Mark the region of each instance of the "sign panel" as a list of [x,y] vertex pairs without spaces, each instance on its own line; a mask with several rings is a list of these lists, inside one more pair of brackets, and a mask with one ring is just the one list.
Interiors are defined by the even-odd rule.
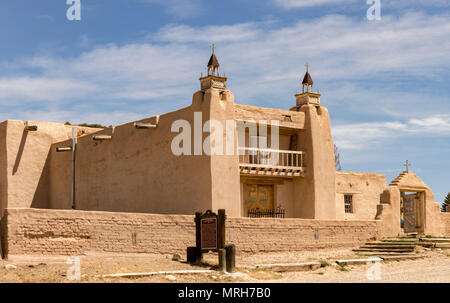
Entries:
[[205,218],[200,220],[201,230],[201,249],[204,250],[216,250],[218,245],[217,234],[217,218]]

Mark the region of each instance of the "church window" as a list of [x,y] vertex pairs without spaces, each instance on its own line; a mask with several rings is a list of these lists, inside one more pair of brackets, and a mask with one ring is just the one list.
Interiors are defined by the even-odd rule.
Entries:
[[345,211],[345,213],[353,213],[353,195],[344,195]]

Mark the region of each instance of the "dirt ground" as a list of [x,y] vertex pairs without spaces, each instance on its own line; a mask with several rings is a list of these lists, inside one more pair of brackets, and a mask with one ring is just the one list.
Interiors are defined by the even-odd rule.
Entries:
[[[185,262],[183,258],[179,261],[173,261],[171,255],[94,255],[80,256],[80,281],[69,281],[67,273],[72,264],[67,264],[67,257],[14,256],[8,260],[0,260],[0,283],[22,282],[33,283],[44,283],[51,282],[64,283],[77,282],[112,283],[119,282],[123,283],[142,282],[187,283],[240,282],[313,282],[317,283],[324,282],[443,282],[450,283],[450,250],[436,250],[424,252],[425,259],[382,262],[379,268],[379,276],[373,276],[381,280],[370,280],[367,276],[368,269],[374,265],[354,265],[342,267],[333,264],[335,260],[342,259],[365,258],[355,255],[349,248],[340,250],[324,250],[286,253],[272,253],[248,255],[238,255],[236,261],[237,273],[232,275],[225,275],[218,272],[207,273],[162,275],[128,278],[119,278],[101,277],[108,274],[184,270],[204,270],[213,269],[217,264],[217,254],[206,254],[203,263],[193,266]],[[326,266],[310,271],[277,273],[269,270],[253,269],[247,269],[246,266],[261,264],[310,262],[317,261]]]

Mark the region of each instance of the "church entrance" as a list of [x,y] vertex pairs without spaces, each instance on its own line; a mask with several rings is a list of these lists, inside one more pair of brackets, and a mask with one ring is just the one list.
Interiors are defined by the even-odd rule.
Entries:
[[274,184],[244,184],[244,206],[243,204],[244,212],[244,216],[248,216],[249,212],[257,209],[263,211],[274,211]]
[[424,196],[424,192],[401,192],[401,226],[405,234],[406,233],[423,233],[423,221],[424,213],[423,215]]

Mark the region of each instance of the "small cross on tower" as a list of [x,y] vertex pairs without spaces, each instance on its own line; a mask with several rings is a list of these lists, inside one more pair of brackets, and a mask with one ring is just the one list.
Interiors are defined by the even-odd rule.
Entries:
[[406,160],[406,164],[403,165],[406,167],[406,172],[409,172],[409,168],[411,165],[408,160]]
[[305,65],[307,73],[309,70],[309,64],[307,63]]
[[212,52],[214,55],[215,48],[216,48],[215,44],[212,44],[211,49],[212,47]]

